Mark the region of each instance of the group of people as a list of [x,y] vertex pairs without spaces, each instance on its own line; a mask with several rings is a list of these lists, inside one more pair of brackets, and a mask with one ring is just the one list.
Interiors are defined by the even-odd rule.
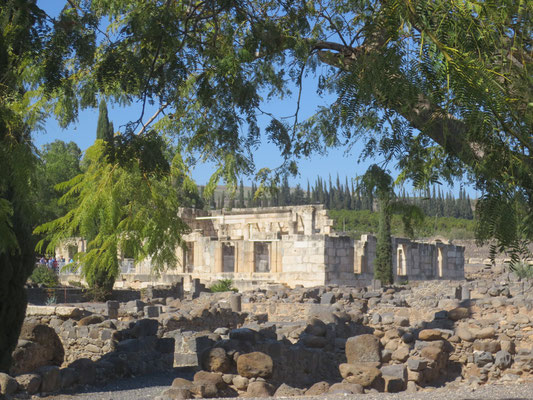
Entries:
[[[52,256],[48,258],[44,256],[42,256],[39,260],[39,264],[43,266],[46,266],[57,274],[59,273],[60,268],[61,268],[67,264],[66,259],[63,257],[58,257],[57,259],[53,256]],[[68,263],[72,263],[75,261],[71,258]]]

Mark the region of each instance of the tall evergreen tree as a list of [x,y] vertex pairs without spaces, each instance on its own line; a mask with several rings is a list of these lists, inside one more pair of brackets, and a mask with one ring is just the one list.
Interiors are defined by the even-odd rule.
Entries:
[[363,176],[362,183],[364,192],[369,193],[375,193],[378,200],[379,212],[379,226],[377,238],[376,254],[376,258],[374,262],[374,275],[375,279],[379,279],[383,284],[390,284],[393,282],[392,259],[392,243],[390,222],[392,215],[391,203],[393,198],[392,179],[385,171],[376,165],[372,165]]
[[423,220],[423,213],[418,207],[399,201],[394,193],[392,177],[385,171],[377,165],[371,165],[363,176],[361,183],[361,188],[365,194],[373,193],[378,201],[379,215],[379,223],[377,239],[376,256],[374,264],[374,277],[385,284],[393,283],[392,255],[391,220],[394,211],[402,215],[402,221],[404,225],[404,230],[409,236],[413,236],[413,223],[420,224]]
[[113,129],[113,124],[109,121],[107,105],[103,97],[99,105],[99,112],[97,124],[96,138],[103,140],[110,143],[113,139],[114,134]]
[[283,178],[280,193],[280,198],[279,205],[282,206],[286,206],[291,204],[291,196],[289,184],[287,175],[286,174]]
[[239,207],[241,208],[245,208],[245,198],[244,189],[243,180],[241,179],[239,187]]

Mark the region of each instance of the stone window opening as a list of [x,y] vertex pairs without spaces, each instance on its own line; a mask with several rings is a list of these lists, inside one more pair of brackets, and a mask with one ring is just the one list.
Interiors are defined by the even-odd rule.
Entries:
[[74,257],[78,252],[78,246],[76,245],[68,245],[67,249],[68,257],[69,260],[74,258]]
[[233,273],[235,270],[235,247],[233,244],[229,243],[223,243],[222,245],[223,263],[223,272],[229,272]]
[[189,272],[193,272],[194,270],[194,243],[192,242],[188,242],[186,243],[185,256],[186,271]]
[[270,273],[270,242],[254,242],[254,271],[261,273]]

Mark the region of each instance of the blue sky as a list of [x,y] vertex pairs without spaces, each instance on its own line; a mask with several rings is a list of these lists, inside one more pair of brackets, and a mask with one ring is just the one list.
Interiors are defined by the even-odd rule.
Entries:
[[[308,179],[312,184],[319,175],[326,180],[330,174],[334,180],[338,174],[342,182],[364,173],[369,165],[380,160],[368,160],[363,163],[357,163],[361,149],[361,144],[356,144],[348,154],[344,148],[330,150],[328,155],[324,156],[316,155],[309,159],[302,159],[299,164],[300,175],[289,179],[291,186],[300,183],[305,189]],[[95,138],[98,113],[97,109],[83,111],[79,115],[78,120],[66,129],[60,128],[55,120],[50,118],[45,122],[44,131],[34,133],[34,142],[38,148],[57,139],[76,142],[83,151],[92,144]],[[332,98],[321,98],[316,94],[317,80],[308,77],[304,84],[299,119],[300,121],[312,115],[317,106],[326,105],[331,102]],[[113,121],[115,129],[119,129],[128,122],[137,120],[140,115],[141,107],[138,103],[126,108],[108,103],[110,120]],[[264,167],[275,168],[281,163],[279,152],[275,146],[263,140],[259,150],[253,155],[257,170]],[[293,114],[296,109],[296,96],[280,101],[272,101],[262,106],[267,111],[279,117]],[[212,164],[197,165],[192,172],[192,176],[199,185],[205,184],[215,169]],[[58,15],[65,0],[38,0],[37,4],[52,16]],[[146,121],[154,112],[153,108],[147,107],[144,120]],[[260,118],[263,129],[268,122],[268,118]],[[245,184],[250,184],[250,177],[243,177]],[[455,185],[453,192],[457,193],[460,185]],[[445,186],[441,189],[446,191],[449,187]],[[470,195],[475,194],[469,189]]]
[[[361,175],[372,162],[371,160],[363,164],[356,164],[359,156],[359,148],[356,144],[350,153],[345,153],[346,149],[332,149],[327,156],[314,156],[310,159],[302,159],[299,165],[301,174],[297,177],[288,179],[293,184],[301,183],[304,187],[308,179],[312,184],[318,175],[326,179],[330,173],[333,178],[339,173],[342,182],[356,175]],[[61,129],[53,118],[49,118],[46,122],[44,131],[34,133],[34,142],[38,148],[45,144],[58,139],[65,141],[74,141],[83,151],[95,141],[98,109],[84,110],[79,115],[78,120],[66,129]],[[274,145],[264,140],[254,156],[254,160],[257,168],[269,167],[274,168],[282,162],[278,149]],[[137,119],[140,114],[140,105],[136,104],[126,108],[108,103],[109,117],[113,122],[115,129],[119,129],[128,122]],[[315,94],[316,83],[309,80],[309,85],[305,85],[300,113],[300,120],[311,115],[315,109],[317,105],[326,105],[326,101]],[[279,116],[284,116],[293,114],[296,108],[296,98],[289,98],[282,101],[273,101],[264,106],[265,110]],[[214,171],[214,165],[205,164],[197,166],[191,173],[198,184],[205,184]],[[145,121],[153,114],[154,109],[147,107]],[[260,117],[261,124],[264,128],[268,122],[268,118]],[[250,182],[250,178],[244,177],[245,183]]]
[[[342,182],[355,176],[363,174],[367,167],[375,161],[370,160],[363,164],[357,164],[360,147],[354,146],[351,153],[345,153],[346,149],[332,149],[327,156],[316,155],[309,159],[302,159],[299,165],[300,175],[289,179],[291,186],[299,183],[305,187],[308,179],[312,184],[318,176],[327,179],[330,174],[334,180],[338,173]],[[34,133],[34,142],[38,148],[45,144],[58,139],[65,141],[74,141],[83,150],[90,146],[95,140],[98,109],[81,111],[77,121],[65,129],[60,128],[54,119],[50,118],[46,121],[44,131]],[[318,105],[327,105],[332,99],[321,99],[316,93],[317,81],[312,78],[307,78],[301,95],[300,121],[312,115]],[[280,165],[282,161],[277,148],[264,139],[259,149],[253,156],[257,170],[264,167],[274,168]],[[137,120],[140,115],[141,107],[138,103],[126,108],[115,105],[108,102],[109,116],[113,123],[116,130],[130,121]],[[297,96],[280,101],[275,101],[262,105],[263,109],[279,117],[295,114],[297,102]],[[204,164],[196,167],[191,173],[198,184],[206,184],[214,170],[214,165]],[[51,16],[57,16],[66,2],[63,0],[38,0],[37,4],[41,7]],[[147,106],[145,114],[145,121],[152,115],[155,109]],[[264,129],[270,120],[265,117],[259,118]],[[250,184],[250,177],[243,177],[245,183]]]

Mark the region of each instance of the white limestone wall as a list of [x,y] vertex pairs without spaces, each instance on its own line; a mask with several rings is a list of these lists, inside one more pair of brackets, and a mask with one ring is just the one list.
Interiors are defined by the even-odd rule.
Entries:
[[300,284],[306,286],[313,286],[325,284],[326,270],[326,244],[325,235],[284,235],[279,243],[281,244],[281,260],[282,270],[279,274],[280,282],[293,286]]
[[325,241],[326,245],[325,250],[326,280],[326,284],[352,285],[356,284],[356,277],[354,271],[354,240],[347,236],[342,236],[336,237],[326,236]]
[[[393,271],[395,282],[411,280],[452,279],[464,279],[464,247],[451,244],[446,244],[439,241],[426,243],[413,241],[403,238],[392,238]],[[373,276],[374,261],[376,257],[376,238],[371,235],[362,235],[361,240],[354,243],[354,271],[359,282],[369,283]]]

